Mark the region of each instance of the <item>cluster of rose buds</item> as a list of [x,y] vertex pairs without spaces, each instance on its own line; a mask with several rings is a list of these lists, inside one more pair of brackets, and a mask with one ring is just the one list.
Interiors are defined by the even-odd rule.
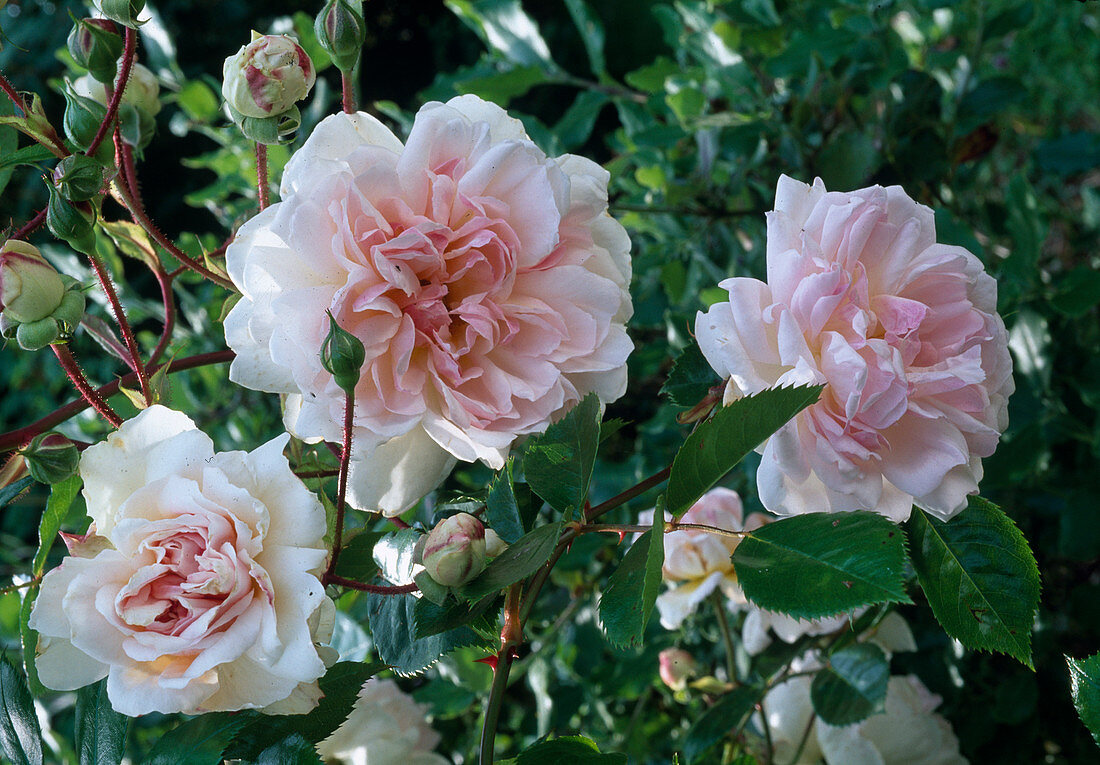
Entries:
[[16,340],[21,347],[27,350],[37,350],[50,344],[67,340],[84,315],[85,299],[78,283],[70,277],[60,274],[42,256],[37,248],[23,241],[7,240],[0,248],[0,331],[4,338]]

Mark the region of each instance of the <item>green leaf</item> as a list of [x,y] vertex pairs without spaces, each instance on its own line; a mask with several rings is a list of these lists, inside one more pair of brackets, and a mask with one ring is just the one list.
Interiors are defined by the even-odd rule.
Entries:
[[579,93],[569,108],[554,127],[554,133],[559,139],[561,148],[567,151],[576,149],[588,141],[600,112],[609,101],[607,96],[597,91],[584,90]]
[[0,489],[0,510],[13,502],[29,487],[34,483],[33,478],[28,475],[14,483]]
[[1077,660],[1066,656],[1070,675],[1071,695],[1075,706],[1082,721],[1088,729],[1096,742],[1100,745],[1100,653],[1082,660]]
[[456,87],[462,94],[474,94],[505,107],[513,99],[524,95],[532,88],[549,80],[545,71],[541,66],[518,66],[487,76],[470,78],[456,83]]
[[35,165],[55,159],[55,155],[44,147],[36,143],[8,153],[0,153],[0,170],[9,169],[19,165]]
[[515,542],[489,564],[479,576],[458,590],[457,594],[470,601],[477,601],[510,585],[535,572],[548,560],[556,545],[561,529],[559,522],[538,527]]
[[489,607],[496,601],[496,597],[487,597],[473,604],[452,600],[441,605],[421,597],[414,606],[416,637],[420,639],[443,633],[468,625],[482,633],[490,632],[495,629],[497,609],[489,611]]
[[192,717],[162,736],[143,761],[143,765],[221,765],[223,753],[233,738],[251,717],[247,714],[223,712]]
[[79,475],[74,474],[65,480],[51,486],[51,493],[39,525],[39,545],[32,563],[32,572],[35,577],[41,576],[44,571],[48,554],[58,531],[82,485]]
[[1070,271],[1059,278],[1057,291],[1051,302],[1052,306],[1060,312],[1074,318],[1079,318],[1100,302],[1100,272],[1086,266],[1081,266]]
[[525,66],[538,65],[548,70],[559,69],[551,59],[549,48],[539,32],[537,24],[524,11],[519,0],[445,0],[446,6],[480,37],[488,48],[499,53],[506,59],[516,64]]
[[620,647],[634,647],[642,645],[644,632],[660,589],[664,558],[663,533],[655,527],[641,535],[630,547],[619,566],[611,576],[599,604],[600,618],[609,642]]
[[[17,153],[19,139],[17,131],[13,127],[6,125],[0,125],[0,158],[7,160],[13,155]],[[10,180],[15,163],[0,161],[0,194],[4,189]],[[0,106],[0,115],[9,116],[14,116],[15,112],[14,104],[8,98],[4,98]]]
[[391,596],[368,594],[368,602],[370,629],[380,658],[400,675],[405,676],[415,675],[434,664],[440,657],[457,648],[480,643],[480,638],[473,630],[466,626],[421,638],[417,636],[415,608],[418,600],[412,595]]
[[713,370],[696,344],[691,344],[684,348],[676,360],[666,382],[661,389],[661,393],[667,396],[672,403],[678,406],[692,407],[699,403],[709,392],[711,388],[721,382],[720,378]]
[[176,96],[177,103],[192,120],[200,122],[206,122],[215,118],[219,112],[219,100],[212,89],[203,81],[196,79],[191,79],[186,82]]
[[383,664],[343,661],[331,666],[318,683],[323,695],[317,707],[307,714],[291,715],[257,715],[247,718],[248,725],[235,738],[226,755],[227,759],[242,759],[252,762],[264,751],[292,736],[297,735],[314,744],[324,740],[345,721],[364,682],[385,668]]
[[119,765],[124,755],[129,718],[115,711],[108,700],[105,679],[80,689],[77,693],[76,708],[75,738],[81,765]]
[[511,457],[489,484],[486,502],[486,516],[492,529],[507,543],[513,543],[523,536],[525,532],[512,482],[513,461]]
[[905,551],[903,530],[880,515],[864,511],[834,514],[815,513],[781,519],[754,531],[740,542],[732,557],[738,579],[747,597],[761,608],[788,614],[797,618],[817,618],[875,603],[890,602],[911,603],[904,586]]
[[295,734],[263,750],[254,761],[254,765],[321,765],[321,761],[313,744],[312,744],[299,734]]
[[979,497],[971,497],[967,509],[946,523],[930,517],[918,509],[914,510],[909,522],[913,564],[933,612],[945,631],[968,648],[1006,653],[1032,668],[1030,635],[1039,600],[1040,580],[1038,568],[1024,536],[997,506]]
[[884,710],[889,676],[889,663],[884,652],[876,645],[865,643],[857,643],[838,650],[829,657],[827,666],[816,674],[811,685],[811,697],[815,712],[826,723],[836,726],[845,726],[859,722],[877,712]]
[[587,495],[599,440],[601,406],[596,394],[589,394],[564,417],[549,427],[546,432],[533,438],[527,446],[523,460],[525,477],[532,490],[558,511],[565,512],[570,508],[577,510],[582,508]]
[[363,531],[359,533],[348,542],[341,551],[335,572],[337,575],[361,582],[368,582],[378,574],[379,567],[373,556],[375,546],[386,533],[382,532]]
[[722,696],[718,701],[699,717],[687,734],[683,750],[685,765],[709,761],[702,758],[712,746],[733,730],[739,730],[746,722],[760,696],[760,690],[749,686],[741,686]]
[[602,79],[607,74],[604,54],[605,32],[602,22],[593,12],[584,0],[565,0],[565,4],[583,42],[590,64],[592,72]]
[[386,534],[373,545],[373,557],[383,578],[397,585],[410,584],[413,580],[413,558],[415,545],[422,535],[419,531],[409,528]]
[[770,389],[745,397],[719,409],[711,419],[701,424],[686,440],[674,459],[668,486],[667,501],[670,512],[676,517],[680,516],[747,454],[763,442],[799,412],[817,401],[823,386],[801,386]]
[[871,137],[864,133],[852,131],[844,131],[835,135],[821,151],[818,157],[815,169],[829,188],[853,188],[864,184],[880,163],[880,156]]
[[32,699],[22,674],[4,658],[0,658],[0,703],[3,707],[0,711],[0,743],[7,758],[16,765],[41,765],[43,759],[40,727],[33,706]]
[[581,736],[566,736],[536,743],[519,754],[515,759],[516,765],[559,765],[566,763],[581,765],[624,765],[628,762],[626,755],[620,754],[601,753],[597,745],[588,738]]

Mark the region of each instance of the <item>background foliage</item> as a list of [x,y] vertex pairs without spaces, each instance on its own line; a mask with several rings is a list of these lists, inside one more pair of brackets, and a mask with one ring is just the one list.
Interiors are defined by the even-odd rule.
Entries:
[[[999,309],[1010,330],[1016,381],[1008,432],[987,467],[982,493],[1002,507],[1030,541],[1042,574],[1042,601],[1031,639],[1035,672],[1006,656],[964,650],[942,632],[918,587],[900,611],[915,628],[919,651],[894,657],[895,672],[915,672],[940,696],[966,756],[974,762],[1083,762],[1096,758],[1095,744],[1073,710],[1065,655],[1082,659],[1100,650],[1100,471],[1100,104],[1100,19],[1098,4],[1020,0],[829,2],[659,0],[447,0],[439,5],[375,0],[366,4],[368,36],[359,78],[364,103],[401,133],[422,102],[473,92],[521,115],[532,137],[551,155],[576,151],[611,170],[611,209],[633,238],[634,341],[629,392],[607,412],[626,423],[604,437],[590,492],[597,503],[669,464],[688,431],[674,420],[691,398],[659,393],[700,309],[726,296],[715,284],[729,275],[764,276],[764,219],[780,172],[837,189],[897,183],[935,210],[940,240],[965,246],[979,256],[1000,283]],[[640,648],[619,648],[600,630],[597,589],[623,557],[614,535],[581,536],[559,563],[532,617],[531,647],[514,669],[497,750],[508,754],[548,733],[582,733],[634,762],[668,763],[673,752],[702,746],[705,697],[677,698],[657,681],[657,651],[678,641],[706,665],[721,664],[717,626],[700,614],[679,639],[652,621]],[[247,145],[227,124],[217,105],[221,60],[247,40],[247,29],[300,32],[309,46],[314,5],[278,2],[255,4],[197,1],[162,3],[141,37],[142,55],[170,93],[157,138],[138,169],[151,213],[194,250],[216,247],[256,206]],[[54,86],[64,70],[68,12],[85,15],[79,3],[10,2],[0,10],[0,70],[21,89],[39,92],[52,116],[64,106]],[[478,633],[471,629],[460,647],[405,687],[432,709],[445,754],[471,761],[479,712],[491,679]],[[173,376],[170,403],[193,414],[221,448],[258,444],[281,428],[274,398],[225,384],[225,369],[213,367]],[[72,396],[52,358],[0,349],[0,432],[28,423]],[[186,355],[222,349],[219,290],[185,276],[177,347]],[[0,572],[21,575],[34,552],[45,493],[37,489],[6,509],[0,522]],[[130,277],[121,294],[140,335],[159,332],[155,287],[136,264],[119,256],[112,266]],[[0,202],[0,222],[19,225],[46,201],[39,173],[21,167],[11,174]],[[466,466],[415,512],[426,523],[442,503],[464,492],[481,491],[491,474],[481,466]],[[308,103],[299,142],[318,119],[337,108],[338,80],[330,68]],[[127,749],[144,755],[173,721],[152,714],[131,725]],[[69,742],[80,721],[69,696],[46,696],[53,727]],[[0,598],[0,637],[10,654],[19,651],[18,594]],[[343,658],[362,659],[373,649],[368,635],[347,618],[340,622]],[[83,334],[91,379],[108,382],[120,367]],[[338,606],[363,624],[385,617],[366,595],[347,594]],[[724,480],[755,509],[752,455]],[[104,427],[88,411],[68,423],[69,434],[95,441]],[[75,257],[47,247],[54,261],[78,279],[89,275]],[[654,501],[650,493],[607,518],[627,523]],[[438,641],[403,659],[411,666],[452,647]],[[78,530],[84,509],[77,498],[63,527]],[[290,152],[273,150],[276,169]],[[414,607],[395,598],[385,608]]]

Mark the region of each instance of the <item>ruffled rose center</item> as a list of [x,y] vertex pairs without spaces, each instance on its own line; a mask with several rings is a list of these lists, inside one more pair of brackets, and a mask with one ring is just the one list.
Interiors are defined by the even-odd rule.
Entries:
[[123,622],[137,632],[149,632],[176,637],[187,637],[192,631],[206,635],[226,630],[260,593],[271,593],[271,587],[266,572],[252,560],[247,551],[251,539],[241,539],[242,527],[221,516],[210,518],[194,518],[168,523],[163,522],[138,545],[137,554],[146,561],[130,578],[115,599],[116,613]]

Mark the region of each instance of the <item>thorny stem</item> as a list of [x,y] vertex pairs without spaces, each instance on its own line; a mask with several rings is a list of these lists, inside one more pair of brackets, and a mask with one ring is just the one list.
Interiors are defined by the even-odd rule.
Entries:
[[152,403],[152,396],[147,372],[142,362],[140,351],[137,345],[132,329],[110,277],[99,258],[94,253],[89,253],[88,257],[105,294],[132,360],[129,366],[137,373],[142,393],[147,403]]
[[506,595],[504,609],[504,624],[501,634],[501,645],[497,655],[493,681],[488,702],[486,708],[480,744],[479,765],[492,765],[494,760],[495,736],[503,701],[503,696],[508,684],[508,678],[516,647],[522,643],[523,631],[520,607],[521,583],[510,585]]
[[[748,536],[751,532],[734,531],[704,524],[684,523],[670,521],[663,524],[662,533],[670,533],[683,530],[697,530],[716,535],[740,539]],[[616,533],[643,533],[652,529],[653,525],[637,524],[581,524],[574,527],[577,534],[601,532]]]
[[172,284],[173,278],[165,272],[162,266],[158,263],[155,268],[151,268],[160,288],[164,311],[163,330],[157,345],[150,357],[149,364],[156,363],[165,351],[170,340],[174,328],[176,313],[176,308],[172,291]]
[[0,75],[0,88],[9,98],[16,107],[22,112],[25,117],[28,114],[26,106],[21,97],[13,86],[1,72]]
[[136,31],[128,26],[125,30],[123,57],[118,77],[116,81],[113,93],[107,107],[107,112],[105,117],[87,149],[86,154],[92,156],[107,136],[115,119],[130,74],[136,51],[137,38]]
[[342,93],[342,107],[345,114],[353,114],[356,110],[351,71],[345,72],[341,71]]
[[299,478],[305,480],[320,478],[329,478],[338,475],[339,470],[333,469],[320,469],[316,470],[295,472],[295,475]]
[[256,142],[255,146],[255,150],[257,177],[257,190],[260,210],[262,211],[269,206],[268,165],[267,149],[266,145],[260,142]]
[[14,584],[1,588],[0,589],[0,596],[6,595],[16,591],[37,585],[42,581],[42,576],[37,576],[25,582]]
[[[91,403],[85,398],[80,398],[60,407],[37,421],[19,429],[0,434],[0,452],[9,451],[27,443],[35,436],[66,420],[87,408]],[[172,373],[214,364],[229,362],[235,357],[234,351],[226,350],[197,355],[167,362],[148,368],[154,374],[164,367],[169,366]],[[138,381],[136,373],[129,373],[121,378],[92,391],[100,396],[104,400],[117,392],[122,385],[132,385]],[[59,346],[54,346],[56,354]]]
[[119,142],[121,149],[120,153],[122,160],[121,168],[131,197],[139,204],[143,206],[143,202],[137,177],[133,151],[133,147],[121,140],[121,134],[118,133]]
[[643,494],[668,479],[672,467],[668,467],[640,482],[635,486],[622,492],[614,497],[589,509],[585,514],[585,520],[591,521],[619,506]]
[[332,554],[326,574],[332,574],[335,570],[342,544],[342,537],[346,502],[347,484],[351,453],[352,434],[354,422],[354,392],[348,391],[345,395],[342,450],[341,450],[337,493],[336,514]]
[[420,588],[415,584],[386,586],[367,584],[326,572],[322,579],[325,585],[333,584],[347,588],[374,594],[387,595],[399,595],[417,592]]
[[68,346],[64,344],[53,344],[51,347],[70,380],[84,399],[92,406],[115,428],[119,427],[123,421],[96,389],[92,387],[79,367]]
[[735,647],[722,596],[719,590],[714,590],[709,597],[714,608],[723,642],[725,651],[727,678],[728,682],[735,683],[737,677],[735,659]]
[[47,212],[47,208],[43,208],[29,221],[22,227],[11,235],[10,239],[25,239],[31,233],[43,224],[46,218]]

